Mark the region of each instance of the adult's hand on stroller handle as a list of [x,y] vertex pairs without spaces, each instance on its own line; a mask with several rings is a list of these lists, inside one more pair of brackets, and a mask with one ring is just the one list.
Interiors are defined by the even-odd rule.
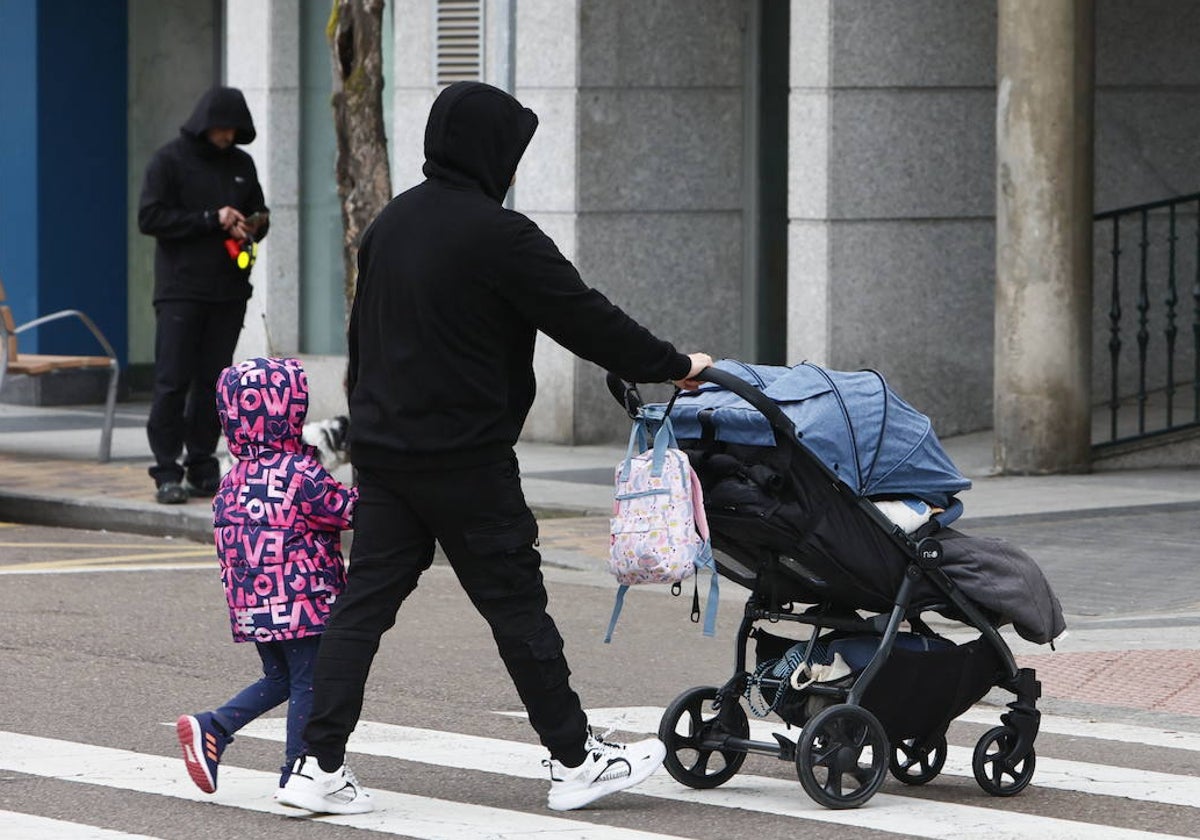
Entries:
[[673,384],[684,390],[693,390],[698,387],[701,381],[700,374],[713,365],[713,359],[709,354],[701,352],[688,354],[691,361],[691,367],[687,376],[679,380],[673,380]]
[[[689,378],[674,382],[684,390],[694,390],[704,382],[711,382],[739,396],[765,416],[774,428],[793,440],[796,435],[795,425],[775,402],[753,385],[727,371],[712,365],[711,358],[706,353],[690,354],[695,364],[707,359],[707,363],[700,365],[698,369],[689,372]],[[608,389],[616,401],[624,407],[631,417],[635,417],[642,404],[641,397],[634,384],[628,383],[615,373],[609,372],[606,379]]]

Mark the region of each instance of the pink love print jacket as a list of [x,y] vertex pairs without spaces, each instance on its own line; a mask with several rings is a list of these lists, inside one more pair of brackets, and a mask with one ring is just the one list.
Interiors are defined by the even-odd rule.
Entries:
[[322,632],[333,601],[344,589],[346,577],[341,550],[341,531],[350,527],[359,491],[343,486],[317,461],[315,449],[302,442],[301,434],[308,407],[308,384],[302,364],[294,359],[253,358],[224,369],[217,382],[218,413],[234,465],[222,479],[213,501],[215,539],[235,641],[267,642],[293,639]]

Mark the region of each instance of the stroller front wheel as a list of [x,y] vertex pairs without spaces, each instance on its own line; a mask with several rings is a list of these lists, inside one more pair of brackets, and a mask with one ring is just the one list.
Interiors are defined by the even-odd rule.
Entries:
[[804,725],[797,745],[796,766],[798,777],[806,792],[818,804],[831,809],[855,808],[865,803],[876,793],[886,777],[890,752],[886,733],[878,719],[863,707],[847,704],[838,704],[822,710]]
[[1024,789],[1032,779],[1036,763],[1036,754],[1031,746],[1026,756],[1017,761],[1012,761],[1012,751],[1016,744],[1017,732],[1008,726],[998,726],[983,734],[974,751],[972,765],[976,781],[984,791],[994,796],[1006,797],[1015,795]]
[[666,747],[664,765],[672,777],[682,784],[697,789],[715,788],[732,778],[738,771],[747,757],[744,751],[722,748],[723,740],[728,737],[749,738],[749,722],[736,696],[726,698],[718,710],[715,702],[719,694],[716,687],[697,687],[685,691],[668,706],[661,720],[658,735]]

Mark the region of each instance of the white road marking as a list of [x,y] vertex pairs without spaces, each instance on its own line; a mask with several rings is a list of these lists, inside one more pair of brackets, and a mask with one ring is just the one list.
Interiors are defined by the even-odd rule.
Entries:
[[148,836],[118,831],[85,825],[80,823],[48,818],[4,810],[0,810],[0,834],[7,838],[23,840],[159,840]]
[[[1107,765],[1050,758],[1038,753],[1035,773],[1031,784],[1040,787],[1165,804],[1200,807],[1200,776],[1179,775]],[[627,707],[588,710],[589,720],[594,726],[632,732],[656,733],[664,710],[652,707]],[[973,748],[949,746],[943,773],[973,779],[972,760]],[[799,730],[793,727],[789,732],[784,725],[760,720],[750,720],[751,739],[770,743],[775,741],[771,733],[780,732],[794,740]],[[999,724],[998,714],[986,717],[980,710],[978,717],[980,722]],[[1124,740],[1138,744],[1136,727],[1127,727],[1132,737]]]
[[[695,790],[684,787],[661,770],[627,793],[702,805],[748,810],[937,840],[1024,840],[1030,837],[1078,840],[1147,840],[1165,835],[991,808],[938,802],[905,796],[878,794],[858,810],[833,811],[824,809],[806,796],[798,782],[741,773],[716,790]],[[538,745],[440,731],[361,721],[348,743],[349,751],[421,763],[528,778],[545,777],[538,763],[547,753]],[[238,735],[284,741],[286,722],[281,718],[261,719],[241,730]],[[589,710],[589,717],[595,724],[601,716]]]
[[[1120,724],[1043,714],[1040,719],[1040,731],[1055,734],[1194,751],[1200,752],[1200,733],[1178,730],[1167,730],[1135,725]],[[664,708],[650,706],[601,708],[588,710],[589,718],[599,725],[632,732],[656,733]],[[1008,709],[976,705],[955,720],[994,727],[1000,724],[1000,715]],[[760,727],[760,733],[786,730],[782,722],[771,723],[771,719],[760,721],[751,719],[751,727]],[[525,718],[524,712],[496,712],[502,715]],[[771,740],[768,733],[766,740]],[[799,731],[793,727],[792,732]]]
[[[1114,741],[1200,752],[1200,733],[1175,730],[1166,730],[1149,727],[1105,722],[1080,718],[1053,716],[1043,714],[1040,721],[1040,731],[1052,734]],[[998,726],[1000,714],[1007,710],[1000,707],[992,710],[976,706],[957,719],[965,722]]]
[[[307,812],[286,808],[271,800],[278,781],[277,774],[221,764],[218,793],[211,795],[203,794],[191,782],[180,759],[0,731],[0,770],[227,806],[284,816],[308,818]],[[371,789],[378,809],[368,814],[343,816],[329,815],[318,817],[319,821],[424,840],[461,840],[465,837],[513,840],[546,840],[549,836],[578,840],[669,840],[670,836],[545,815]]]
[[157,563],[118,565],[98,567],[80,567],[48,569],[44,568],[23,568],[19,565],[0,568],[0,576],[11,575],[41,575],[86,574],[127,572],[168,571],[190,571],[200,569],[212,570],[218,566],[211,560],[198,560],[189,562],[173,563]]

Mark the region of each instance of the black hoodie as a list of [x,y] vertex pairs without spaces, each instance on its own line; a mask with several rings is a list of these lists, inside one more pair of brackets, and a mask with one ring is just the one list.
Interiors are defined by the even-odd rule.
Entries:
[[[154,303],[166,300],[191,300],[222,302],[245,300],[251,296],[250,269],[240,269],[224,245],[228,236],[219,224],[218,210],[230,205],[247,216],[267,209],[251,156],[233,146],[222,151],[204,136],[209,128],[235,128],[235,144],[251,143],[256,135],[252,118],[242,93],[235,88],[215,87],[204,94],[176,138],[156,151],[147,168],[139,204],[138,221],[141,232],[156,237]],[[259,239],[266,235],[265,225],[258,230]]]
[[416,468],[477,465],[509,456],[535,397],[533,350],[538,329],[571,351],[630,380],[652,382],[683,378],[690,371],[690,359],[653,335],[580,279],[574,267],[530,219],[501,205],[518,164],[537,127],[536,114],[499,89],[474,81],[446,87],[432,106],[425,134],[425,182],[395,197],[367,229],[360,246],[358,284],[349,326],[349,396],[352,461],[361,466]]

